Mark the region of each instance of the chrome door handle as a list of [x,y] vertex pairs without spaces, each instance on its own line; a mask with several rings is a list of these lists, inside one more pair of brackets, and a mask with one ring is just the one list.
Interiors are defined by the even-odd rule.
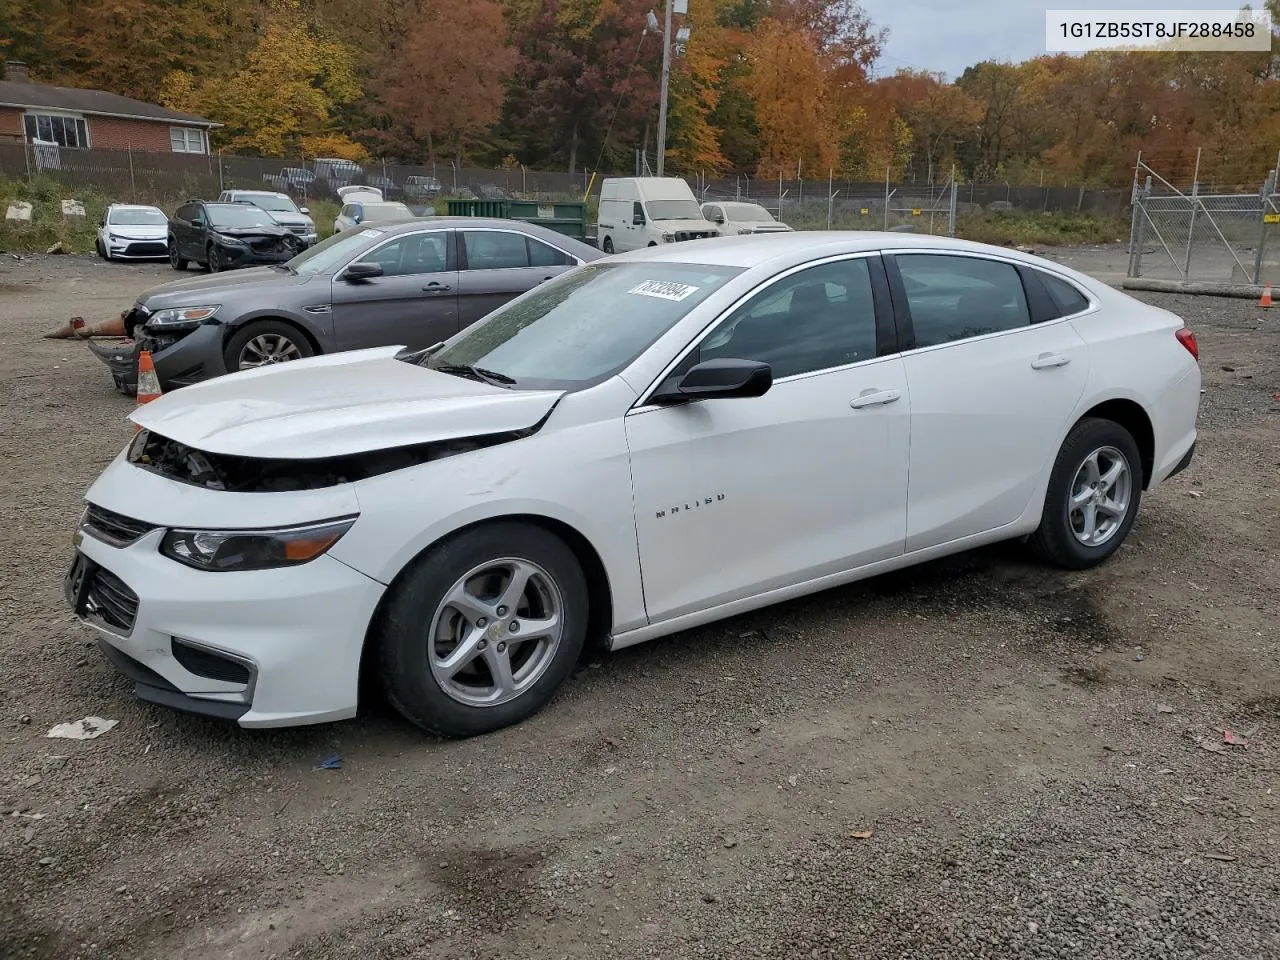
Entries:
[[897,390],[866,390],[850,401],[850,406],[855,409],[859,409],[879,405],[885,405],[897,401],[901,396],[901,392]]
[[433,282],[423,287],[424,292],[434,293],[439,292],[447,292],[452,288],[448,285],[443,285],[436,282]]
[[1058,355],[1047,353],[1043,353],[1030,363],[1033,369],[1045,369],[1066,366],[1070,361],[1070,357],[1063,355]]

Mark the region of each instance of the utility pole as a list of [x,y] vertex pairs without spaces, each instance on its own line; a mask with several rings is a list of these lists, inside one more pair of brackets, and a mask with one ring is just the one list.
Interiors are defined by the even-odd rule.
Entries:
[[659,123],[657,139],[656,175],[661,178],[664,174],[664,168],[666,137],[668,91],[671,63],[672,0],[665,0],[664,5],[663,47]]

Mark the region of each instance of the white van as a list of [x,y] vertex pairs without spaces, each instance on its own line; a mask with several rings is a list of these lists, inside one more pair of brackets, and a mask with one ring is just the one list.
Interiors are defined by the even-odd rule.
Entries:
[[599,206],[597,234],[600,247],[607,255],[664,243],[719,236],[720,232],[716,224],[704,219],[703,213],[689,185],[681,178],[610,178],[603,181]]

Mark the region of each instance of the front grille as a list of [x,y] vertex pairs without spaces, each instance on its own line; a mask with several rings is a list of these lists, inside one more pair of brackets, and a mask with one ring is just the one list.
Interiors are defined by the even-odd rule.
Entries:
[[311,230],[304,224],[294,224],[289,226],[289,228],[294,234],[301,235],[307,235]]
[[174,659],[185,669],[191,673],[204,678],[236,683],[248,684],[252,674],[245,664],[202,647],[190,644],[174,636],[171,641]]
[[139,242],[130,243],[125,252],[126,256],[163,256],[167,254],[168,250],[167,244],[162,241],[143,241]]
[[151,530],[156,529],[156,525],[151,524],[122,515],[90,503],[84,522],[85,530],[97,539],[116,547],[122,547],[132,543]]
[[272,238],[253,239],[250,245],[253,251],[260,254],[275,254],[283,252],[285,248],[283,243],[280,239]]
[[676,231],[675,238],[677,242],[713,237],[719,235],[713,231]]
[[123,581],[106,569],[96,566],[85,574],[89,579],[85,594],[84,607],[86,617],[99,617],[108,624],[126,632],[132,629],[137,612],[139,598]]

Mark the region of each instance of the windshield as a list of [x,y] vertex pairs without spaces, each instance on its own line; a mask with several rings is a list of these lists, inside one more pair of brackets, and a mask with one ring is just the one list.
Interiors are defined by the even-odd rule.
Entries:
[[208,206],[211,225],[220,228],[244,228],[276,225],[276,221],[263,209],[250,204],[231,204],[223,206]]
[[366,229],[348,231],[335,234],[302,252],[284,265],[299,275],[316,275],[332,272],[386,236],[385,231]]
[[291,199],[285,196],[267,195],[246,195],[242,199],[264,210],[271,211],[293,213],[299,213],[298,209]]
[[622,370],[695,307],[739,273],[742,269],[692,264],[639,262],[635,263],[594,263],[568,272],[495,311],[423,362],[432,369],[455,364],[477,367],[513,378],[517,386],[529,389],[576,389],[598,383]]
[[703,216],[700,207],[693,199],[687,200],[650,200],[645,203],[648,216],[652,220],[702,220]]
[[395,203],[362,203],[362,221],[385,221],[413,217],[412,213],[405,204]]
[[729,220],[748,222],[773,222],[774,218],[765,208],[757,204],[739,203],[728,203],[723,205]]
[[148,226],[162,226],[167,225],[167,217],[158,209],[148,208],[150,209],[124,209],[111,211],[108,218],[108,223],[113,225]]

